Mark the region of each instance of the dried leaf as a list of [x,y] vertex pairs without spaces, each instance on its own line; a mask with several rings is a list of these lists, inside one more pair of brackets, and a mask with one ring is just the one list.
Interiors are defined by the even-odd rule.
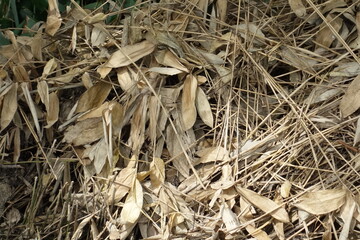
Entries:
[[28,88],[28,83],[21,83],[21,87],[23,91],[26,101],[30,109],[31,114],[32,114],[36,130],[39,137],[40,138],[42,137],[42,133],[40,127],[38,119],[38,116],[36,108],[34,103],[31,97],[30,92]]
[[145,40],[145,41],[132,45],[128,45],[124,47],[112,54],[108,61],[103,65],[103,67],[114,68],[123,67],[135,62],[143,57],[148,55],[154,51],[155,47],[155,45],[150,42]]
[[197,88],[196,101],[196,105],[197,111],[200,117],[205,124],[210,127],[213,128],[213,122],[214,122],[210,104],[209,105],[209,100],[208,102],[207,97],[203,91],[200,87]]
[[289,4],[293,12],[300,18],[304,18],[306,15],[306,9],[302,2],[302,0],[289,0]]
[[126,199],[122,209],[120,217],[120,221],[122,224],[129,223],[135,223],[138,219],[140,216],[143,204],[143,192],[142,187],[140,183],[136,178],[131,189]]
[[[316,38],[316,42],[326,47],[330,47],[333,42],[336,38],[329,27],[324,23],[323,22],[320,26],[320,28],[321,30],[317,32]],[[333,27],[336,32],[339,32],[340,29],[343,24],[343,19],[337,16],[334,16],[334,14],[328,14],[326,17],[326,19],[327,23]]]
[[309,192],[300,197],[299,201],[295,206],[305,211],[315,215],[327,214],[338,209],[345,203],[346,197],[346,190],[338,189],[333,189],[331,190],[321,190],[313,192]]
[[3,101],[0,119],[1,119],[1,130],[5,129],[10,123],[13,119],[18,106],[17,99],[17,94],[18,84],[13,82],[9,88],[9,90],[5,95]]
[[98,107],[102,104],[109,94],[112,88],[110,84],[103,82],[99,82],[92,87],[86,91],[80,96],[76,110],[76,112],[82,112]]
[[157,51],[155,55],[156,60],[159,64],[170,67],[175,68],[188,73],[189,71],[179,60],[179,58],[170,51],[168,50],[164,50],[162,51]]
[[108,204],[115,204],[122,200],[122,199],[129,191],[130,190],[136,176],[136,169],[131,167],[127,167],[123,169],[116,175],[116,176],[114,180],[110,180],[111,185],[110,186],[109,190],[107,192],[108,200]]
[[68,127],[64,135],[63,141],[74,145],[77,146],[86,144],[91,143],[103,137],[103,128],[102,119],[100,118],[91,118],[77,123],[73,126]]
[[221,214],[222,220],[224,223],[226,227],[226,230],[231,233],[232,232],[236,231],[240,226],[240,223],[236,215],[231,209],[226,206],[225,208],[223,205],[223,209]]
[[184,127],[184,130],[187,130],[191,128],[194,124],[196,120],[197,114],[195,104],[196,95],[197,87],[197,81],[195,77],[190,74],[186,77],[183,88],[182,101],[181,110]]
[[45,31],[51,36],[54,36],[56,32],[57,32],[61,25],[62,19],[61,21],[61,16],[59,10],[57,0],[49,0],[48,3],[49,7],[48,10],[48,14],[47,18]]
[[291,184],[289,180],[285,180],[285,182],[281,185],[280,192],[281,196],[284,198],[285,198],[289,197],[292,184]]
[[244,188],[238,187],[237,186],[237,191],[252,204],[257,207],[259,208],[267,214],[269,214],[276,219],[282,222],[286,223],[290,222],[288,214],[284,208],[283,208],[273,201],[267,198],[262,196],[255,192]]
[[94,213],[90,215],[82,220],[77,227],[71,238],[71,240],[75,240],[80,239],[81,235],[82,235],[83,229],[89,222],[94,216],[96,214]]
[[47,110],[47,116],[46,114],[47,120],[47,124],[44,128],[48,128],[58,121],[59,111],[59,100],[56,92],[52,92],[49,96],[49,104]]
[[150,164],[150,176],[151,184],[154,189],[159,189],[160,186],[164,183],[165,179],[165,166],[164,161],[160,158],[158,158],[154,157],[152,162]]
[[178,75],[178,74],[182,73],[182,71],[178,69],[174,68],[157,67],[153,67],[149,69],[149,71],[165,75],[173,76],[174,75]]
[[206,148],[196,152],[197,155],[201,157],[199,163],[207,163],[211,162],[220,161],[226,162],[226,161],[230,160],[229,153],[226,149],[220,146],[216,146],[218,147],[212,147]]
[[360,75],[358,75],[352,82],[347,89],[345,93],[345,94],[341,100],[340,105],[339,107],[343,117],[346,117],[350,115],[356,111],[360,106]]
[[360,74],[360,64],[356,62],[348,62],[346,63],[342,63],[337,67],[330,72],[329,75],[333,77],[351,77],[356,76]]

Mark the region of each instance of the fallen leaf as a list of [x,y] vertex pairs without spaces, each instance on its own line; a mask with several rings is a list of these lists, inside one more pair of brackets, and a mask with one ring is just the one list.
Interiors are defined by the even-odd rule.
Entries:
[[210,105],[206,95],[203,90],[199,87],[197,88],[196,99],[196,105],[197,111],[200,117],[205,124],[210,127],[213,128],[213,123],[214,121]]
[[191,128],[194,124],[196,120],[197,115],[195,103],[197,87],[197,81],[195,77],[193,75],[189,74],[186,78],[184,83],[182,97],[182,101],[181,110],[184,127],[184,130],[187,130]]
[[360,75],[358,75],[352,82],[347,89],[345,93],[345,94],[341,100],[339,107],[343,117],[347,117],[348,116],[355,112],[360,106]]
[[289,0],[289,4],[293,12],[300,18],[304,18],[306,15],[306,9],[302,2],[302,0]]
[[264,197],[253,191],[240,187],[237,186],[236,188],[239,193],[248,201],[255,206],[259,208],[267,214],[269,214],[276,219],[282,222],[286,223],[290,222],[290,220],[288,214],[285,209],[273,201],[265,197]]
[[316,215],[320,215],[329,213],[338,209],[345,203],[346,197],[346,190],[338,189],[334,189],[330,190],[321,190],[313,192],[309,192],[300,197],[299,200],[300,202],[294,205],[300,209],[312,214]]
[[17,101],[17,94],[18,84],[16,83],[12,83],[9,90],[5,95],[3,100],[1,114],[0,118],[1,120],[1,130],[5,129],[10,123],[13,119],[18,106]]
[[130,64],[135,62],[143,57],[148,55],[153,52],[155,48],[154,44],[146,40],[139,43],[132,45],[128,45],[124,47],[112,54],[108,61],[103,65],[103,67],[112,68],[116,68],[125,66],[130,65]]
[[110,92],[112,87],[111,84],[104,82],[99,82],[86,91],[80,96],[76,110],[76,112],[84,112],[93,108],[99,107],[104,101],[106,99]]
[[129,223],[134,223],[137,221],[140,216],[142,210],[143,202],[143,192],[142,187],[140,183],[136,178],[131,189],[126,199],[122,209],[120,217],[120,221],[122,224]]

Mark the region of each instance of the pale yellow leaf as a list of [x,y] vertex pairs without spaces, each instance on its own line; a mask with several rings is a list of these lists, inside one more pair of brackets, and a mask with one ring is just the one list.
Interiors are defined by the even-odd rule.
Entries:
[[164,183],[165,179],[165,166],[164,161],[160,158],[158,158],[154,157],[152,162],[150,164],[150,176],[151,184],[154,189],[157,189]]
[[280,192],[281,196],[284,198],[285,198],[289,197],[292,184],[291,184],[289,180],[285,180],[285,182],[281,185]]
[[8,92],[5,95],[3,101],[0,119],[1,119],[1,130],[5,129],[10,123],[13,120],[15,112],[16,112],[18,104],[17,101],[17,94],[18,84],[16,83],[12,83],[10,88]]
[[110,184],[111,184],[109,189],[107,192],[108,200],[108,204],[115,204],[122,200],[122,199],[130,190],[136,176],[136,169],[131,167],[127,167],[123,169],[116,176],[114,180],[110,179]]
[[53,58],[49,60],[46,64],[43,70],[42,77],[43,78],[45,78],[57,68],[57,63],[55,59],[56,58]]
[[76,110],[76,112],[83,112],[100,106],[104,101],[107,97],[111,90],[111,85],[107,83],[103,82],[99,82],[86,91],[80,96]]
[[200,159],[199,163],[207,163],[211,162],[222,161],[224,162],[230,160],[229,153],[229,151],[224,148],[220,146],[216,146],[218,147],[211,147],[200,150],[195,153],[200,157]]
[[155,48],[154,44],[146,40],[139,43],[132,45],[128,45],[124,47],[112,54],[108,61],[104,64],[104,67],[115,68],[121,67],[129,65],[134,62],[135,62],[143,57],[148,55],[153,52]]
[[197,88],[197,81],[195,77],[193,75],[189,74],[186,78],[184,83],[182,97],[182,101],[181,110],[184,127],[184,130],[187,130],[191,128],[194,124],[196,120],[197,115],[195,103]]
[[290,221],[289,218],[288,214],[284,208],[283,208],[272,200],[268,198],[264,197],[253,191],[244,188],[238,187],[237,186],[237,191],[252,204],[257,207],[263,211],[267,214],[269,214],[274,218],[282,222],[286,223]]
[[213,128],[213,122],[214,122],[210,104],[205,93],[204,92],[200,87],[197,88],[196,101],[196,105],[197,111],[200,117],[205,124],[210,127]]
[[343,117],[346,117],[350,115],[356,111],[360,106],[360,75],[358,75],[352,82],[347,89],[345,93],[345,94],[341,100],[339,107]]
[[183,71],[180,70],[176,68],[157,67],[153,67],[148,70],[151,72],[153,72],[165,75],[167,75],[171,76],[179,74],[183,72]]
[[157,51],[155,54],[156,61],[160,64],[166,66],[178,69],[184,72],[187,72],[188,74],[189,70],[179,61],[179,58],[170,51],[168,50],[164,50],[162,51]]
[[120,217],[120,221],[122,224],[129,223],[135,223],[138,219],[140,216],[143,205],[143,192],[142,187],[140,183],[136,178],[131,189],[126,199],[121,212]]
[[295,204],[295,206],[309,213],[316,215],[326,214],[341,208],[340,207],[345,203],[346,197],[346,190],[340,189],[334,189],[330,190],[320,190],[318,191],[305,193],[304,195],[299,198],[299,203]]

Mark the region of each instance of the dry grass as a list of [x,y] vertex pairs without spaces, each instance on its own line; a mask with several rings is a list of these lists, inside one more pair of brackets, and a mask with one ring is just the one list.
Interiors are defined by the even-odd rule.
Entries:
[[31,37],[17,37],[5,32],[13,44],[0,47],[1,167],[1,189],[11,188],[11,197],[7,192],[0,202],[0,211],[6,202],[0,228],[0,239],[281,239],[360,239],[359,148],[360,131],[358,122],[360,68],[358,39],[360,26],[357,1],[219,1],[174,1],[143,2],[128,10],[116,6],[107,12],[100,8],[92,12],[75,5],[60,17],[55,8],[50,11],[46,29],[40,24],[29,30]]

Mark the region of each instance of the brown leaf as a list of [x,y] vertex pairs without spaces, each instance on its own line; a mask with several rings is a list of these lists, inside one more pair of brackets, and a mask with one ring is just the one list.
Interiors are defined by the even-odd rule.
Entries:
[[330,190],[321,190],[313,192],[309,192],[300,197],[300,202],[294,205],[297,207],[305,211],[315,215],[327,214],[338,209],[345,203],[346,195],[346,190],[340,189],[334,189]]
[[76,146],[82,145],[94,142],[95,141],[100,139],[103,135],[103,127],[102,118],[91,118],[77,123],[73,126],[68,127],[64,135],[63,141],[69,143],[70,143]]
[[48,13],[45,30],[49,35],[54,36],[60,27],[62,22],[60,12],[59,12],[57,0],[49,0],[48,3],[49,7],[48,9]]
[[193,75],[189,74],[186,78],[184,83],[182,97],[182,101],[181,110],[184,127],[184,130],[187,130],[191,128],[194,124],[196,120],[197,114],[195,104],[196,95],[197,87],[197,81],[195,77]]
[[8,92],[5,94],[2,106],[1,115],[0,117],[1,121],[1,130],[5,129],[10,123],[13,119],[18,106],[17,99],[17,92],[18,84],[16,83],[12,83]]
[[115,68],[121,67],[129,65],[134,62],[135,62],[143,57],[148,55],[153,52],[155,48],[154,44],[146,40],[145,41],[132,45],[128,45],[124,47],[112,54],[108,61],[102,67]]
[[84,112],[93,108],[99,107],[104,101],[107,97],[111,90],[111,85],[107,83],[103,82],[99,82],[83,93],[79,99],[78,104],[76,110],[76,112]]
[[55,123],[57,122],[59,114],[59,100],[56,92],[52,92],[49,96],[49,104],[47,110],[47,124],[45,127],[45,128],[49,128],[50,127]]

